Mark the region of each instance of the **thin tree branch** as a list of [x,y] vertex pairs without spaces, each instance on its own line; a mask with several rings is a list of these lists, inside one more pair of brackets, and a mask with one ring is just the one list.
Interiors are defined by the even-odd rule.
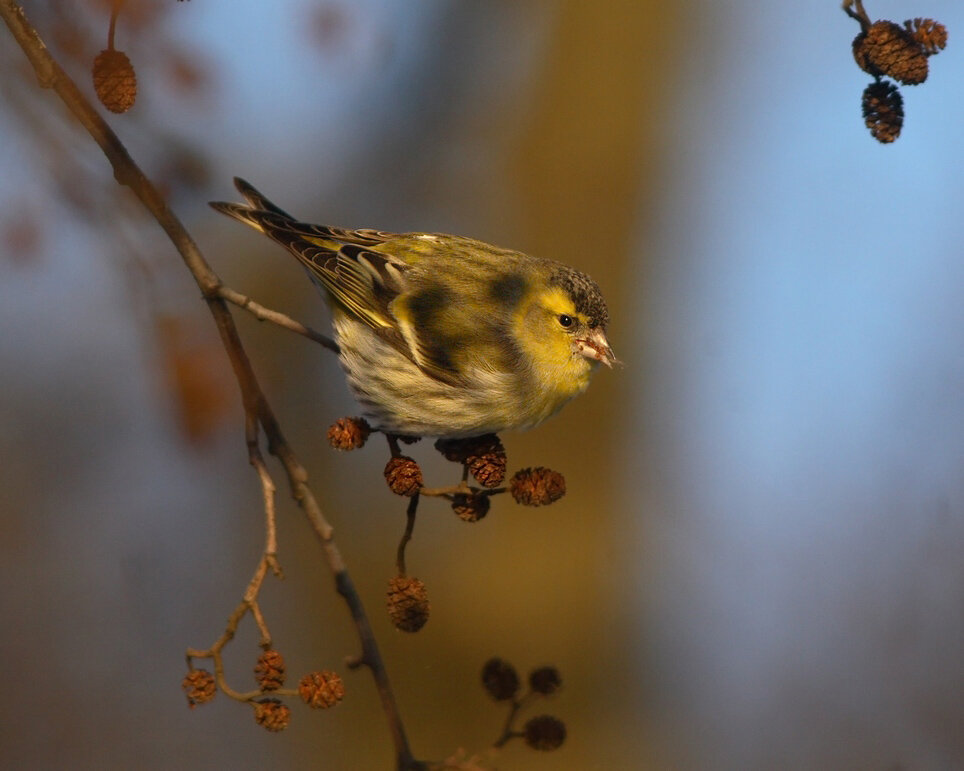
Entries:
[[353,618],[363,651],[362,659],[372,672],[390,728],[395,748],[397,768],[405,770],[423,768],[424,764],[413,760],[388,677],[363,605],[333,538],[333,529],[325,518],[308,484],[308,475],[286,441],[275,416],[260,387],[221,291],[221,281],[204,258],[196,244],[155,187],[136,164],[112,129],[51,55],[36,31],[26,18],[21,7],[12,0],[0,0],[0,15],[32,65],[42,87],[52,89],[101,148],[111,165],[115,179],[130,189],[167,234],[197,283],[213,317],[238,382],[246,415],[260,424],[267,438],[269,451],[280,461],[287,475],[292,494],[299,504],[320,541],[339,594],[343,597]]
[[331,338],[311,328],[306,326],[284,314],[261,305],[245,295],[222,285],[217,291],[220,297],[250,313],[261,321],[268,321],[289,330],[306,337],[336,353],[341,352],[338,344]]
[[871,25],[870,19],[863,5],[862,0],[844,0],[843,5],[843,9],[847,15],[859,22],[863,31],[866,32]]
[[406,517],[407,515],[406,527],[397,549],[396,569],[399,576],[406,576],[405,550],[412,538],[416,519],[416,514],[419,501],[419,494],[415,494],[410,500],[407,510]]
[[503,747],[506,743],[512,739],[524,736],[524,732],[516,730],[513,727],[520,710],[530,702],[535,694],[531,690],[520,698],[513,698],[510,708],[505,721],[502,733],[498,739],[493,743],[493,747],[497,749]]
[[249,461],[258,474],[262,487],[263,500],[265,512],[265,539],[264,556],[269,566],[276,577],[283,578],[283,572],[277,558],[277,542],[275,496],[276,488],[264,461],[258,440],[258,423],[249,413],[246,417],[246,437],[249,454]]
[[108,35],[108,50],[113,51],[114,50],[114,43],[116,23],[118,15],[124,0],[113,0],[112,4]]

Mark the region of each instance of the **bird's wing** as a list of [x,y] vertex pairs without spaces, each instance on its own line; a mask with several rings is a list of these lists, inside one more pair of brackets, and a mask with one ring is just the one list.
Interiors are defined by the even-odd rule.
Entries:
[[246,200],[247,204],[211,202],[213,208],[260,231],[289,250],[304,266],[312,279],[328,292],[344,309],[375,329],[387,329],[395,326],[387,305],[405,288],[403,274],[410,267],[402,260],[373,250],[395,235],[372,230],[351,230],[300,222],[276,205],[246,181],[236,177],[235,184]]
[[[436,290],[416,288],[411,280],[416,269],[400,258],[386,253],[374,246],[366,247],[352,243],[342,245],[334,254],[327,246],[308,246],[297,255],[315,279],[348,311],[371,326],[377,334],[410,359],[428,376],[451,385],[463,384],[463,379],[455,361],[453,340],[446,329],[444,314],[453,298],[433,296]],[[411,309],[436,301],[430,315],[410,313]]]
[[[428,376],[451,385],[462,384],[462,377],[455,361],[454,342],[444,326],[444,311],[450,307],[451,298],[433,295],[435,290],[424,291],[413,288],[409,279],[413,268],[403,260],[374,248],[345,243],[334,253],[328,246],[311,244],[314,239],[303,239],[298,250],[290,246],[315,280],[346,310],[372,327],[377,334],[410,359]],[[431,315],[410,312],[415,308],[433,302]]]
[[311,275],[343,308],[377,330],[397,329],[397,323],[390,310],[390,303],[406,289],[405,273],[410,270],[410,266],[398,259],[356,244],[345,244],[333,248],[320,239],[304,238],[289,246]]
[[354,230],[301,222],[273,203],[251,185],[238,177],[234,182],[248,204],[211,202],[213,208],[258,230],[285,247],[302,263],[312,280],[324,289],[341,308],[368,325],[382,338],[411,360],[430,377],[451,384],[462,383],[443,330],[433,324],[419,324],[419,318],[405,311],[410,304],[393,302],[401,296],[412,297],[411,288],[406,276],[413,268],[403,259],[378,248],[389,241],[404,242],[407,236],[369,229]]

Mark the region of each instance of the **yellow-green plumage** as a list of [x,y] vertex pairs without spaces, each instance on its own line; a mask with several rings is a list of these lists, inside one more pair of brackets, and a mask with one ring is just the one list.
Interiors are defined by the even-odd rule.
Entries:
[[591,375],[600,361],[610,366],[615,360],[604,334],[609,315],[597,286],[588,276],[551,260],[536,258],[460,236],[417,233],[397,234],[371,230],[352,230],[301,223],[280,209],[242,179],[235,182],[249,204],[211,203],[214,208],[263,232],[293,252],[329,300],[343,369],[366,417],[380,430],[400,435],[459,437],[531,427],[548,417],[587,387]]

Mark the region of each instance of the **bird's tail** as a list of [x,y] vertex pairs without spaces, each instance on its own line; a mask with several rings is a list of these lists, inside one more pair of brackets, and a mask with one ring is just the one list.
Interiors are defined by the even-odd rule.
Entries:
[[397,234],[365,229],[355,230],[301,222],[275,204],[252,185],[239,177],[234,177],[235,186],[246,200],[245,204],[216,201],[208,204],[215,210],[252,227],[296,252],[308,245],[337,252],[342,245],[351,244],[365,247],[380,244]]
[[288,213],[273,203],[252,185],[239,177],[235,177],[234,182],[236,187],[246,200],[245,204],[216,201],[208,203],[213,209],[242,222],[268,235],[273,231],[289,223],[294,223],[295,219]]

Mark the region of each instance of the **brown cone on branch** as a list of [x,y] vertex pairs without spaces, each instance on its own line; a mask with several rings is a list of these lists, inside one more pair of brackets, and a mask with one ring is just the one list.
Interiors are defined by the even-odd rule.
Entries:
[[435,444],[436,449],[448,460],[465,464],[474,478],[484,487],[491,488],[499,486],[504,481],[507,461],[505,449],[497,435],[487,434],[481,436],[462,439],[439,439]]
[[132,107],[136,99],[137,91],[137,83],[135,71],[128,57],[123,52],[112,49],[108,49],[100,52],[94,61],[92,72],[94,88],[99,100],[110,111],[116,113],[124,113]]
[[520,682],[518,674],[514,666],[510,663],[498,657],[493,657],[486,661],[482,669],[481,678],[483,686],[492,698],[498,701],[505,701],[514,698],[520,687]]
[[904,116],[903,101],[899,91],[895,85],[886,81],[875,81],[865,88],[862,98],[862,112],[865,124],[875,139],[882,143],[891,143],[900,135]]
[[206,703],[212,700],[217,693],[215,678],[211,673],[203,669],[192,669],[183,679],[182,686],[188,701],[189,707],[193,709],[197,705]]
[[371,433],[371,427],[363,417],[343,417],[330,426],[327,432],[327,438],[331,446],[335,449],[345,451],[357,449],[363,446]]
[[874,23],[865,31],[857,35],[853,42],[853,52],[855,60],[859,67],[875,77],[887,76],[907,85],[916,85],[925,81],[928,73],[928,63],[922,46],[909,31],[890,21],[882,20]]
[[424,582],[414,577],[402,576],[396,576],[390,579],[387,605],[390,618],[394,626],[402,631],[413,633],[421,629],[429,619],[430,607]]
[[337,673],[329,670],[322,670],[309,673],[302,677],[299,683],[298,692],[303,701],[310,707],[316,709],[326,709],[336,705],[341,701],[345,693],[343,681]]
[[263,652],[259,657],[254,669],[255,678],[262,691],[270,691],[279,689],[284,685],[285,677],[285,662],[281,653],[272,649]]
[[531,506],[538,506],[551,504],[565,495],[566,490],[564,477],[561,473],[542,467],[520,469],[511,479],[509,487],[512,497],[520,504]]
[[490,507],[490,496],[486,494],[471,493],[467,494],[459,493],[453,497],[452,504],[452,508],[459,518],[467,522],[476,522],[486,516]]
[[532,718],[525,724],[523,733],[525,742],[530,748],[542,751],[553,751],[562,745],[566,737],[566,728],[563,722],[553,716],[543,715]]
[[278,732],[284,730],[290,722],[291,713],[290,708],[277,699],[269,698],[254,703],[254,715],[256,722],[267,730],[273,732]]
[[906,30],[921,47],[925,55],[935,55],[946,46],[948,37],[947,29],[944,25],[931,19],[927,19],[918,17],[912,20],[905,20],[904,25]]
[[423,484],[423,476],[419,466],[415,460],[407,456],[400,455],[391,458],[385,467],[384,475],[390,489],[397,495],[411,497],[419,492]]

